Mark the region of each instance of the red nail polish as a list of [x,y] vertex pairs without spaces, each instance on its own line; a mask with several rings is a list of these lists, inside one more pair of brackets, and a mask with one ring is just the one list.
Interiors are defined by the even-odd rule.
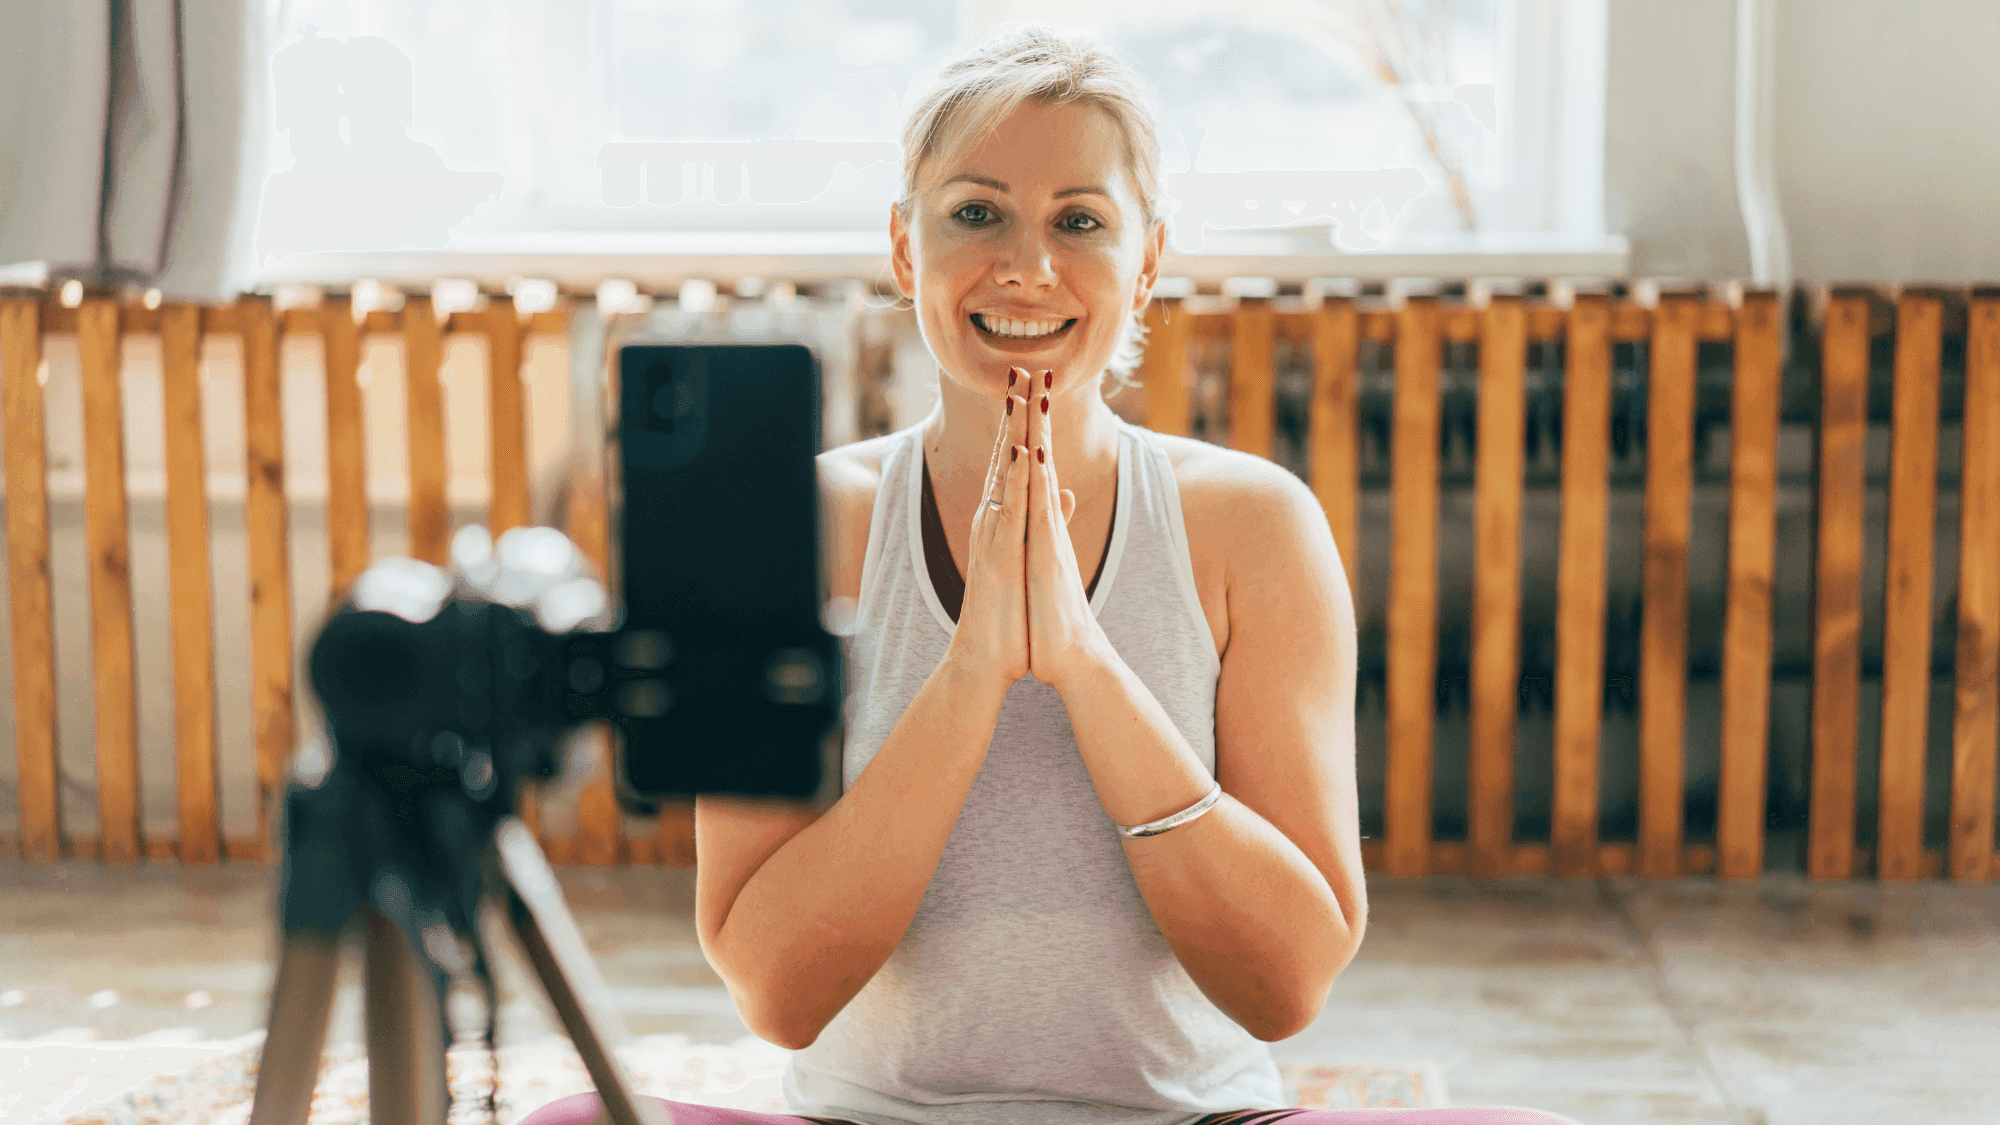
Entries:
[[1045,463],[1045,447],[1036,447],[1036,455],[1038,463]]
[[1010,390],[1015,385],[1020,369],[1010,368],[1009,377],[1009,386]]
[[1006,404],[1006,414],[1010,416],[1014,408],[1015,398],[1011,395],[1007,397]]
[[1049,399],[1047,395],[1041,396],[1040,405],[1041,412],[1046,415],[1049,411]]
[[1010,447],[1010,460],[1018,460],[1019,447],[1017,446]]
[[1052,370],[1045,370],[1044,375],[1044,383],[1045,389],[1052,389],[1052,382],[1053,374]]

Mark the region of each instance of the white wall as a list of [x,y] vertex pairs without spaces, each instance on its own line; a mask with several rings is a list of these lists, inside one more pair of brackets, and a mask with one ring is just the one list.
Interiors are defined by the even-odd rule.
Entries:
[[[2000,96],[1991,91],[1994,52],[2000,48],[2000,5],[1988,0],[1768,0],[1776,4],[1775,147],[1778,187],[1796,275],[1801,281],[2000,281]],[[1632,274],[1723,279],[1749,276],[1749,257],[1735,191],[1734,134],[1736,3],[1732,0],[1610,0],[1607,56],[1606,197],[1607,227],[1630,238]]]

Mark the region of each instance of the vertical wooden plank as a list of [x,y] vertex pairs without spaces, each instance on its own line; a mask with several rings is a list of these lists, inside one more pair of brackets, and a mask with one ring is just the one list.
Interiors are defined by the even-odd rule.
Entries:
[[1313,329],[1314,387],[1308,425],[1312,487],[1328,519],[1352,591],[1359,591],[1356,574],[1359,483],[1358,353],[1358,322],[1351,298],[1325,298],[1315,317]]
[[1722,879],[1751,879],[1762,872],[1767,790],[1766,768],[1772,647],[1772,592],[1775,551],[1776,449],[1780,418],[1781,345],[1779,300],[1774,292],[1746,293],[1737,320],[1731,424],[1731,488],[1727,603],[1721,684],[1721,754],[1717,835]]
[[118,302],[108,298],[87,298],[78,310],[84,449],[96,760],[102,858],[108,862],[132,862],[141,858],[136,686],[123,432],[120,320]]
[[1687,559],[1691,514],[1698,305],[1696,298],[1675,295],[1662,297],[1652,319],[1648,388],[1642,621],[1640,643],[1640,780],[1639,875],[1648,878],[1675,878],[1681,873],[1684,797]]
[[1183,310],[1181,301],[1154,299],[1147,310],[1148,342],[1138,375],[1146,389],[1146,426],[1156,432],[1184,436],[1189,433],[1191,412],[1186,366],[1187,347],[1194,317]]
[[[589,736],[598,740],[599,760],[606,764],[604,771],[582,787],[577,799],[577,832],[573,855],[576,863],[606,867],[624,860],[622,816],[617,800],[612,772],[615,768],[608,731],[600,727]],[[583,474],[571,485],[567,534],[594,563],[600,574],[609,574],[609,519],[601,475]]]
[[1392,462],[1392,557],[1387,609],[1386,697],[1387,757],[1385,803],[1386,867],[1391,875],[1418,876],[1427,872],[1432,832],[1432,767],[1435,690],[1436,534],[1440,414],[1440,347],[1436,303],[1429,297],[1411,297],[1396,315],[1394,428]]
[[15,749],[18,772],[21,858],[37,863],[61,859],[63,849],[57,731],[44,409],[40,375],[40,303],[31,299],[0,300],[0,393],[4,394],[6,502]]
[[1991,876],[1995,826],[1996,757],[2000,752],[2000,615],[2000,292],[1975,293],[1969,308],[1960,493],[1961,517],[1951,822],[1948,863],[1952,879],[1965,882],[1983,881]]
[[246,466],[245,530],[250,587],[251,693],[257,787],[257,843],[267,857],[294,739],[292,612],[284,461],[279,338],[270,297],[245,294],[235,304],[236,326],[242,342],[245,416]]
[[331,597],[338,598],[370,562],[370,516],[367,493],[365,435],[362,392],[358,381],[361,335],[353,316],[349,295],[328,296],[320,319],[325,361],[328,486],[327,512]]
[[1477,412],[1475,486],[1475,550],[1470,681],[1468,835],[1469,873],[1482,878],[1501,878],[1513,870],[1514,786],[1513,765],[1518,676],[1520,529],[1524,462],[1526,317],[1518,297],[1495,297],[1483,312]]
[[188,304],[172,304],[160,309],[159,335],[162,361],[167,537],[168,541],[179,855],[184,865],[216,864],[222,856],[209,533],[200,367],[201,308]]
[[407,296],[401,315],[405,347],[405,377],[409,442],[409,478],[408,523],[411,556],[439,566],[448,562],[449,514],[446,491],[448,470],[445,447],[442,387],[440,381],[444,333],[428,296]]
[[1271,457],[1275,419],[1273,356],[1274,319],[1269,300],[1243,297],[1231,319],[1233,334],[1231,370],[1229,435],[1232,448],[1266,458]]
[[1557,874],[1568,878],[1598,873],[1598,801],[1602,683],[1611,391],[1610,372],[1611,309],[1607,297],[1579,295],[1568,315],[1563,422],[1555,707],[1553,738],[1555,788],[1552,818],[1552,843]]
[[1863,573],[1866,488],[1865,482],[1869,349],[1869,297],[1864,293],[1837,292],[1829,301],[1823,337],[1818,463],[1818,519],[1814,591],[1815,655],[1812,707],[1812,750],[1808,874],[1813,879],[1846,879],[1853,872],[1856,792],[1856,750],[1861,663],[1861,586]]
[[484,331],[488,344],[491,499],[488,524],[495,539],[506,530],[531,523],[524,389],[521,373],[523,331],[511,296],[492,296],[485,312]]
[[1936,480],[1942,309],[1936,295],[1905,292],[1897,302],[1890,492],[1888,496],[1878,817],[1875,875],[1882,881],[1913,881],[1921,875],[1924,785],[1930,687],[1932,567]]

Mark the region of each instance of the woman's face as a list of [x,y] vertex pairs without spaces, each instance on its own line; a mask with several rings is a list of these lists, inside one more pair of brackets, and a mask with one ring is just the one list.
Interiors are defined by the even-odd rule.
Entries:
[[1123,138],[1111,118],[1092,106],[1026,104],[1014,111],[987,137],[926,167],[906,220],[892,212],[892,259],[899,284],[915,301],[924,338],[949,381],[996,400],[1006,395],[1009,367],[1054,371],[1058,390],[1080,386],[1080,375],[1093,387],[1113,355],[1130,312],[1143,307],[1156,279],[1165,230],[1148,229],[1141,200],[1126,161]]

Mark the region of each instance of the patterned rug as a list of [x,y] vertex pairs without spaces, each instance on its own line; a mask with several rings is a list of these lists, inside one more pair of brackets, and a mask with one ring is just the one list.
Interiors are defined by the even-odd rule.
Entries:
[[[669,1099],[757,1111],[784,1112],[779,1082],[789,1052],[750,1035],[728,1044],[695,1044],[681,1034],[637,1037],[616,1051],[637,1091]],[[177,1073],[157,1075],[124,1092],[67,1116],[37,1116],[32,1103],[0,1115],[0,1120],[60,1122],[64,1125],[245,1125],[257,1072],[258,1042],[239,1041]],[[1314,1108],[1422,1108],[1448,1105],[1439,1069],[1432,1066],[1379,1067],[1281,1064],[1289,1104]],[[566,1039],[553,1039],[501,1048],[497,1122],[512,1125],[546,1102],[592,1089],[584,1066]],[[332,1048],[323,1058],[309,1125],[366,1125],[367,1061],[355,1045]],[[455,1048],[446,1058],[454,1102],[448,1125],[488,1123],[484,1097],[493,1087],[489,1055],[480,1049]]]

